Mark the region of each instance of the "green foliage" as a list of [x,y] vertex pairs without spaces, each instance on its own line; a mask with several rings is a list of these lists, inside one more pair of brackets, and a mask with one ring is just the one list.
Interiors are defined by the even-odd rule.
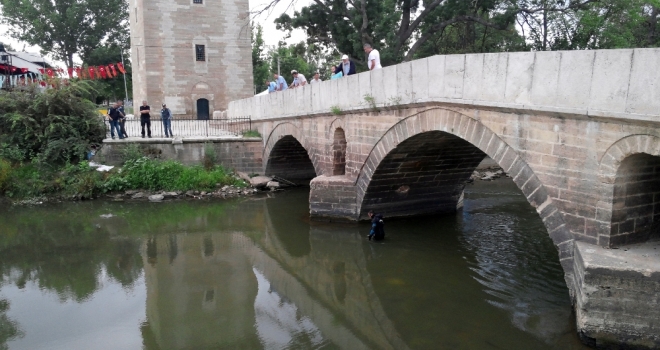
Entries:
[[[124,75],[120,74],[115,77],[107,79],[98,79],[90,81],[93,86],[96,93],[91,100],[99,104],[105,101],[115,101],[119,99],[124,100],[127,89],[128,94],[128,98],[132,98],[132,68],[130,60],[126,59],[130,56],[130,51],[127,46],[114,45],[102,46],[97,47],[84,57],[84,64],[94,66],[113,64],[121,61],[121,52],[125,57],[124,66],[127,72],[125,76],[127,88],[125,90],[124,81]],[[127,114],[132,114],[128,107],[125,107]]]
[[333,115],[341,115],[343,114],[343,110],[338,106],[331,106],[330,110]]
[[268,61],[268,55],[263,37],[263,29],[261,25],[252,26],[252,52],[253,74],[253,81],[256,89],[255,93],[259,93],[267,89],[266,81],[270,81],[272,77],[270,73],[270,69]]
[[80,162],[92,145],[100,144],[105,136],[105,126],[96,109],[95,105],[79,96],[89,93],[89,86],[84,82],[75,82],[70,85],[40,92],[36,89],[5,91],[0,92],[0,157],[16,162],[35,161],[51,165]]
[[247,130],[242,133],[243,138],[244,137],[257,137],[261,138],[263,136],[258,132],[260,131],[254,130]]
[[172,191],[203,190],[211,190],[215,188],[216,184],[244,186],[244,182],[239,180],[219,165],[207,170],[200,166],[185,166],[177,162],[156,160],[144,157],[139,159],[126,162],[120,171],[112,173],[104,184],[104,191],[117,191],[133,189],[143,189],[155,191],[161,190]]
[[208,142],[204,144],[204,148],[203,165],[206,170],[212,170],[216,164],[217,162],[217,154],[215,149],[213,143]]
[[375,99],[372,95],[368,94],[367,94],[363,96],[363,97],[365,101],[374,112],[378,112],[379,110],[376,103]]
[[403,0],[357,0],[353,2],[330,0],[319,0],[301,8],[291,16],[285,13],[275,20],[278,29],[289,33],[295,29],[303,29],[308,36],[307,42],[333,51],[348,54],[357,62],[359,71],[366,70],[366,56],[363,51],[363,43],[369,43],[380,52],[383,65],[389,65],[416,58],[422,58],[437,54],[447,54],[541,50],[561,50],[648,47],[660,47],[660,0],[586,0],[576,1],[554,0],[483,0],[475,1],[455,0],[433,1]]
[[143,151],[141,149],[139,144],[131,143],[132,144],[127,144],[122,148],[120,152],[123,163],[126,163],[130,161],[134,161],[143,157],[144,157]]
[[66,62],[68,67],[73,67],[73,54],[80,54],[85,57],[103,42],[113,41],[128,43],[128,37],[128,3],[124,0],[111,0],[107,1],[89,0],[0,0],[3,15],[2,22],[10,27],[9,34],[16,39],[41,47],[42,51],[54,54],[55,58]]

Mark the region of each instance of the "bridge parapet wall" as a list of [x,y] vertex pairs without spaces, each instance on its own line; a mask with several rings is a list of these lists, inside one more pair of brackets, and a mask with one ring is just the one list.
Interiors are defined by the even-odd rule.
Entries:
[[657,121],[660,107],[660,49],[630,49],[626,50],[605,50],[504,53],[434,56],[347,77],[271,94],[234,101],[229,104],[228,117],[251,115],[253,120],[273,119],[318,114],[328,114],[334,106],[342,111],[363,110],[404,105],[436,103],[479,107],[513,111],[532,111],[644,121]]

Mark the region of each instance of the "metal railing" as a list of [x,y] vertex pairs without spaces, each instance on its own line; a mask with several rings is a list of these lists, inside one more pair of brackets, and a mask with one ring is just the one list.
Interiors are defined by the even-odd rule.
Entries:
[[[171,119],[171,125],[172,133],[177,137],[209,137],[238,136],[251,129],[251,117],[237,117],[235,118],[201,120],[179,119]],[[134,119],[128,119],[124,121],[124,127],[128,137],[141,137],[141,122],[139,117]],[[161,118],[151,118],[151,133],[152,137],[165,137],[165,134]],[[105,119],[106,134],[107,139],[111,137],[109,120]],[[145,137],[147,133],[145,126]]]

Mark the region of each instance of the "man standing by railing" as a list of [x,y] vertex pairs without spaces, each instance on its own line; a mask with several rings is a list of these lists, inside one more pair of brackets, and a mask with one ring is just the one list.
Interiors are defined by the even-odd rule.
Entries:
[[173,137],[172,129],[171,128],[171,124],[172,114],[169,108],[166,107],[166,104],[162,104],[161,115],[164,130],[165,134],[165,137]]
[[114,133],[116,129],[119,139],[123,139],[123,135],[120,129],[119,121],[123,116],[121,113],[120,107],[116,101],[112,107],[108,109],[107,115],[109,118],[110,128],[112,140],[116,138]]
[[142,102],[142,106],[140,106],[140,116],[141,130],[141,134],[142,138],[145,138],[145,125],[147,128],[147,133],[149,138],[151,138],[151,131],[150,110],[150,106],[148,105],[146,100]]

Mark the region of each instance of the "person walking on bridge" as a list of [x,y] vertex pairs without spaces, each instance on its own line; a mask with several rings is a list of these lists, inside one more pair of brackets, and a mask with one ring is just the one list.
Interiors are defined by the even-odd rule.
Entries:
[[384,225],[383,216],[380,214],[375,214],[371,209],[368,213],[368,215],[371,220],[372,225],[371,226],[371,230],[367,238],[371,241],[373,237],[373,239],[377,241],[379,240],[383,240],[385,237]]

